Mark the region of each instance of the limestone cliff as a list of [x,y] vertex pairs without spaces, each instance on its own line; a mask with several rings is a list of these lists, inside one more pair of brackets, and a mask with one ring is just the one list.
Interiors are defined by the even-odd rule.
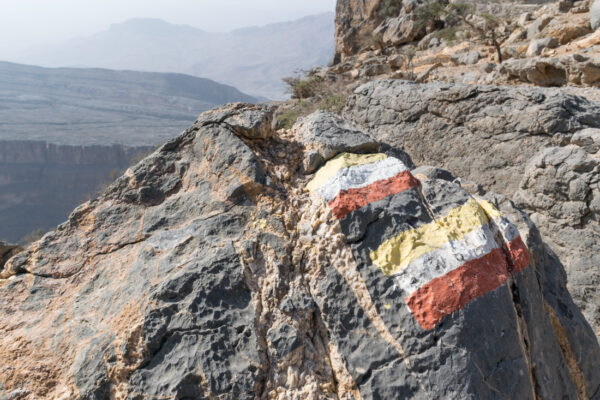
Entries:
[[100,197],[77,208],[59,228],[9,260],[0,271],[0,398],[21,399],[255,399],[315,399],[552,398],[597,399],[600,394],[600,348],[592,331],[566,290],[562,263],[546,248],[534,223],[502,195],[472,193],[435,168],[411,170],[410,157],[395,145],[379,143],[348,121],[324,112],[315,114],[289,130],[271,131],[272,108],[242,104],[205,112],[192,127],[129,170]]
[[0,240],[19,242],[33,232],[40,230],[45,232],[52,229],[66,218],[74,208],[89,198],[96,196],[101,186],[111,182],[129,166],[132,160],[150,152],[152,148],[147,146],[131,147],[118,145],[106,146],[97,145],[79,146],[60,145],[38,141],[0,141],[0,222]]

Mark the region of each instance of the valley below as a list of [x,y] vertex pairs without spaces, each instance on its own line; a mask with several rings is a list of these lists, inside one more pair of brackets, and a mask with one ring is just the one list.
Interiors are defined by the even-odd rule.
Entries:
[[0,240],[24,243],[55,227],[64,220],[75,207],[96,195],[102,186],[111,182],[142,154],[146,154],[157,145],[177,135],[193,122],[201,112],[227,102],[256,102],[255,98],[245,94],[232,87],[209,80],[180,74],[168,74],[98,69],[46,68],[0,62],[0,219]]
[[98,194],[99,190],[124,171],[136,157],[151,151],[152,146],[130,147],[120,145],[104,146],[99,145],[79,146],[60,145],[37,141],[0,141],[0,217],[2,221],[0,228],[0,240],[16,243],[28,241],[53,228],[67,217],[75,207]]

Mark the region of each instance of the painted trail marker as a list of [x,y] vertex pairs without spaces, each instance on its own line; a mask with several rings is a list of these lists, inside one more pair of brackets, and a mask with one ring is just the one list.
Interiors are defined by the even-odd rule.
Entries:
[[[472,301],[501,286],[509,279],[511,273],[516,273],[530,265],[529,254],[516,227],[505,218],[491,203],[471,198],[463,204],[448,211],[444,216],[432,217],[431,222],[395,234],[370,249],[370,261],[389,277],[409,296],[404,299],[412,314],[424,330],[431,330],[446,316],[463,308]],[[325,199],[336,217],[342,220],[354,211],[385,198],[419,186],[419,182],[399,159],[380,154],[365,155],[344,153],[331,160],[319,170],[308,186],[309,191],[316,192]]]

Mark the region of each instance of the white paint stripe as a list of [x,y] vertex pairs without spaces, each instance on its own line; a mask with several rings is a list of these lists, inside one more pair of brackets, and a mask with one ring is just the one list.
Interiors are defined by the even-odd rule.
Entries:
[[520,232],[519,232],[517,227],[504,217],[498,217],[493,219],[493,223],[497,232],[498,230],[502,235],[504,241],[508,243],[520,236]]
[[365,187],[378,181],[391,178],[407,170],[406,167],[400,160],[390,157],[383,160],[373,163],[344,168],[339,171],[322,186],[318,190],[319,194],[324,197],[327,203],[334,199],[340,191]]
[[400,270],[395,276],[395,282],[404,291],[407,296],[411,294],[433,279],[440,277],[458,268],[465,263],[482,257],[499,246],[495,239],[493,229],[491,224],[487,224],[467,234],[460,240],[447,242],[442,246],[419,257],[405,268]]

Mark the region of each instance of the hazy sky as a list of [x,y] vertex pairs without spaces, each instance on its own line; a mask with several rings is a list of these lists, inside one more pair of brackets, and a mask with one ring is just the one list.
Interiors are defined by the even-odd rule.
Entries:
[[107,29],[111,24],[121,22],[128,19],[145,17],[160,18],[175,24],[187,24],[211,32],[225,32],[238,28],[296,19],[305,16],[334,10],[336,0],[0,0],[0,60],[9,58],[35,46],[59,42],[75,37],[88,35]]

